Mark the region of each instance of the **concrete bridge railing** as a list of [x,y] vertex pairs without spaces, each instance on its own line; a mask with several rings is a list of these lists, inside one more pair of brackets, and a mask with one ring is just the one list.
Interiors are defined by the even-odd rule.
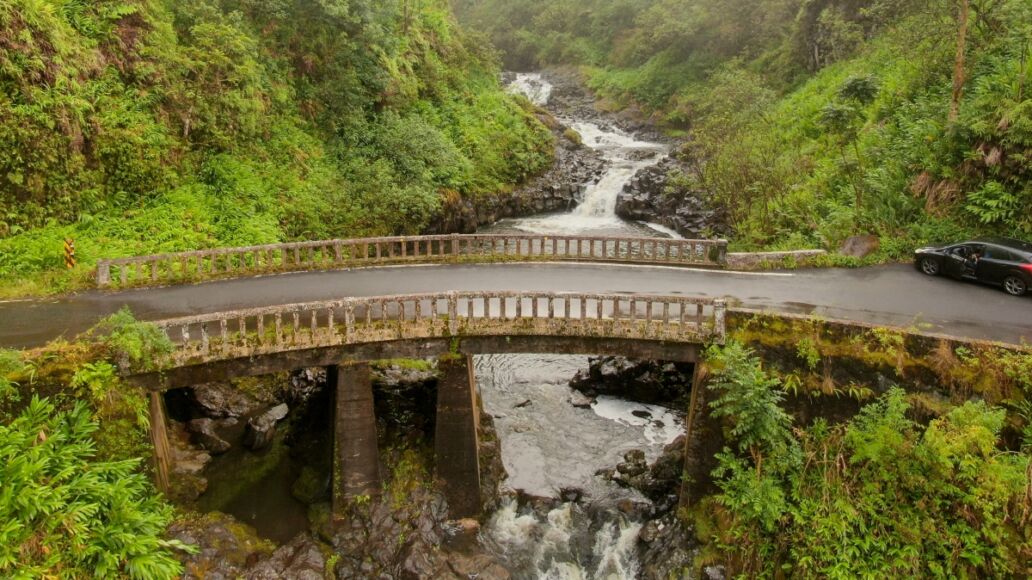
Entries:
[[725,267],[727,260],[727,240],[695,240],[594,236],[552,236],[524,234],[499,234],[495,235],[451,235],[330,240],[215,249],[101,260],[97,267],[97,283],[100,288],[156,285],[205,279],[288,271],[321,270],[349,267],[406,263],[446,263],[508,261],[567,261],[706,266]]
[[170,366],[186,366],[222,360],[260,356],[296,350],[398,340],[476,336],[556,336],[614,338],[691,343],[724,342],[726,303],[719,299],[667,296],[513,292],[451,292],[434,294],[367,297],[267,307],[203,315],[157,322],[176,344]]

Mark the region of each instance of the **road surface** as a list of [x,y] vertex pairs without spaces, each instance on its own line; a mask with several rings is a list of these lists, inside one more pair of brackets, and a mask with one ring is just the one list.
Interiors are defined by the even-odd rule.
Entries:
[[994,288],[923,276],[907,265],[893,265],[854,269],[827,269],[748,273],[650,266],[521,263],[517,264],[404,266],[288,274],[210,282],[203,284],[109,292],[88,292],[54,299],[0,302],[0,346],[11,348],[35,347],[60,336],[71,337],[126,305],[142,320],[154,320],[235,309],[359,296],[418,293],[457,290],[567,291],[685,295],[727,298],[732,306],[816,315],[870,323],[910,327],[958,336],[1016,343],[1032,340],[1032,298],[1014,298]]

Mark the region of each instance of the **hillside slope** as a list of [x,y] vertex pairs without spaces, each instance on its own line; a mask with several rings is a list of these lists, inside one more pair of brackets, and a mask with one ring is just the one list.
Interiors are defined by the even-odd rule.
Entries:
[[[498,86],[497,65],[490,53],[456,26],[447,1],[379,2],[372,0],[205,0],[184,3],[167,0],[7,0],[0,2],[0,278],[6,295],[67,289],[84,283],[91,264],[102,257],[303,239],[420,232],[441,208],[442,198],[492,196],[546,167],[552,159],[552,134]],[[80,267],[66,273],[61,256],[63,237],[76,240]]]
[[[485,31],[503,51],[509,66],[531,68],[556,64],[579,65],[594,89],[614,108],[637,110],[689,142],[682,154],[692,168],[679,183],[727,206],[735,231],[734,244],[742,248],[818,245],[836,249],[844,237],[857,233],[876,233],[883,239],[883,257],[903,257],[915,244],[980,233],[1032,237],[1032,104],[1027,86],[1032,70],[1032,4],[1018,0],[967,3],[963,61],[957,68],[960,2],[949,0],[639,0],[561,0],[535,12],[533,0],[455,0],[460,19]],[[964,71],[954,115],[950,114],[957,70]]]

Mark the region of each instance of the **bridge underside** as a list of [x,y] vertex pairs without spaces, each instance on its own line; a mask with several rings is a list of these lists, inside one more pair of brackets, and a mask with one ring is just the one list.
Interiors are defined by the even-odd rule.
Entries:
[[426,358],[452,354],[560,354],[583,355],[617,355],[635,358],[695,363],[699,360],[701,345],[676,342],[617,338],[533,336],[484,336],[484,337],[408,339],[294,350],[245,358],[230,359],[174,368],[158,372],[139,374],[128,377],[131,382],[151,391],[160,391],[211,382],[225,381],[239,377],[260,375],[311,367],[336,365],[344,361],[360,362],[396,358]]

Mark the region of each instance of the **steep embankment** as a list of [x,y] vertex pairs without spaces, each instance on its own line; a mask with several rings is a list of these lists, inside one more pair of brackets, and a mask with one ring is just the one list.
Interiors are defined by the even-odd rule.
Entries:
[[[183,3],[160,0],[123,0],[85,3],[17,0],[0,6],[0,277],[5,295],[58,291],[84,284],[92,264],[101,257],[302,239],[420,232],[454,200],[490,199],[550,165],[554,140],[529,107],[503,93],[492,56],[454,24],[448,2],[384,3],[369,0],[299,1],[270,5],[219,0]],[[75,239],[80,266],[66,273],[62,257],[63,238]]]
[[[1032,147],[1032,100],[1029,95],[1032,6],[1017,0],[988,3],[918,2],[907,0],[645,0],[641,2],[559,0],[542,9],[533,0],[466,0],[455,2],[461,19],[489,34],[511,66],[536,67],[555,63],[579,65],[607,108],[638,113],[689,140],[680,156],[688,169],[673,187],[674,193],[697,192],[725,209],[735,244],[742,248],[820,246],[837,250],[848,235],[871,232],[881,238],[880,258],[902,258],[918,243],[981,234],[1032,237],[1032,164],[1027,153]],[[655,192],[641,200],[663,212],[683,210]],[[968,8],[965,19],[958,18],[960,4]]]

